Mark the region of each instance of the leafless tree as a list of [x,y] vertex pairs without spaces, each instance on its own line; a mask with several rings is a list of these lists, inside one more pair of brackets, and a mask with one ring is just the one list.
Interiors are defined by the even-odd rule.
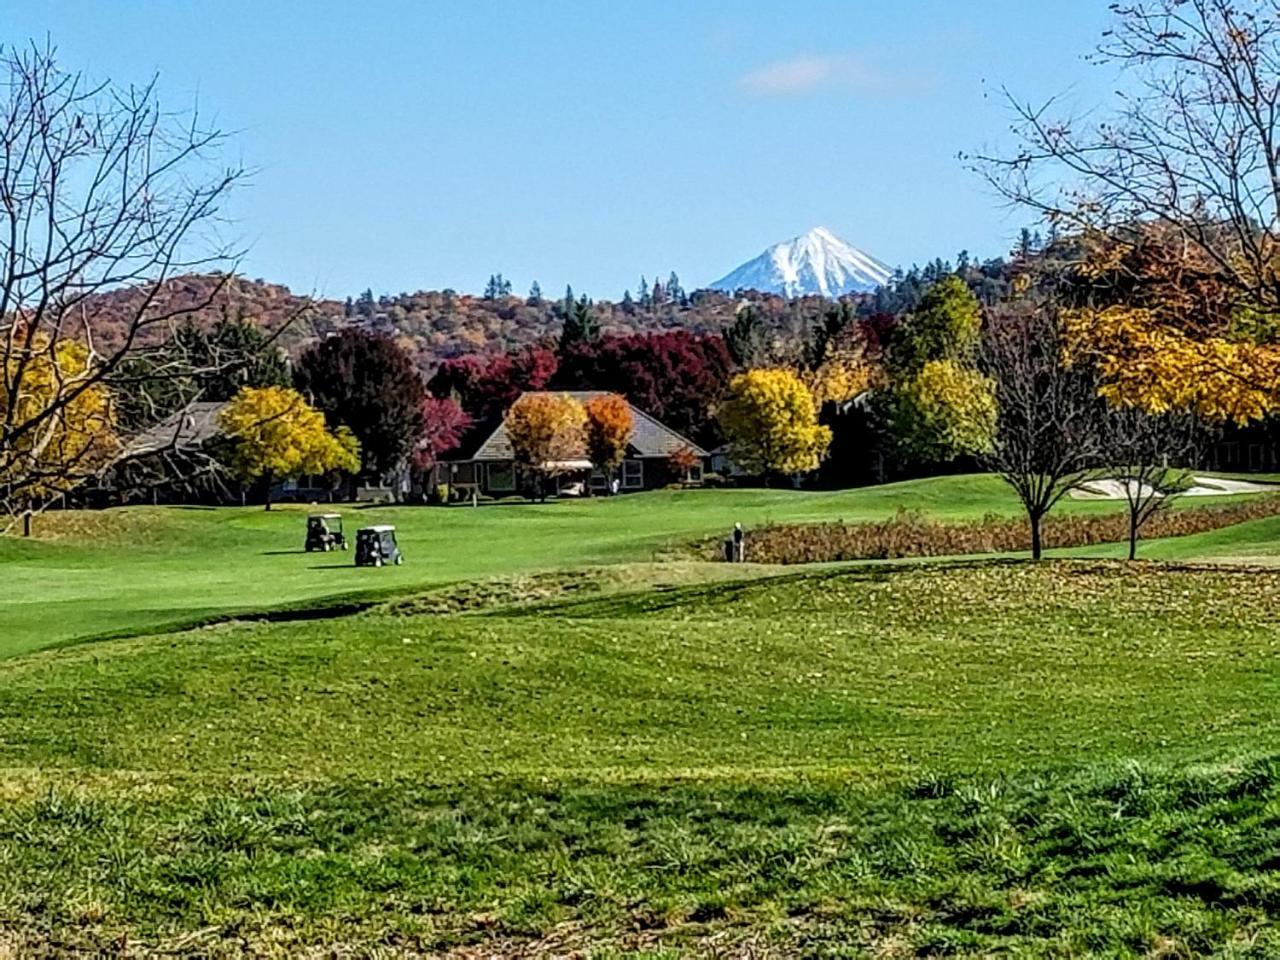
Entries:
[[1126,503],[1128,519],[1128,559],[1135,559],[1140,531],[1149,519],[1186,489],[1191,480],[1191,469],[1202,446],[1205,430],[1193,415],[1180,413],[1154,415],[1133,407],[1109,408],[1099,420],[1101,475],[1119,483]]
[[[162,108],[154,81],[141,86],[95,83],[60,67],[52,46],[0,49],[0,373],[0,512],[37,509],[103,468],[123,443],[109,416],[100,413],[115,389],[137,389],[143,380],[192,374],[172,355],[143,374],[125,362],[161,345],[178,323],[212,304],[223,287],[217,282],[199,299],[173,297],[167,282],[184,273],[218,270],[227,279],[236,253],[221,237],[223,200],[245,172],[219,160],[227,138],[193,112],[175,113]],[[113,312],[111,335],[107,338],[102,295],[128,287],[135,291],[123,316]]]
[[1098,463],[1101,451],[1098,423],[1103,407],[1087,369],[1064,364],[1066,354],[1059,307],[1051,297],[1005,304],[987,318],[980,345],[979,367],[993,382],[998,408],[996,429],[992,447],[982,458],[986,467],[1001,476],[1016,491],[1029,519],[1033,559],[1040,559],[1043,548],[1041,529],[1043,517]]
[[1005,91],[1014,114],[1013,131],[1020,145],[1010,156],[992,152],[974,158],[974,167],[1008,199],[1039,212],[1064,231],[1083,237],[1101,237],[1111,244],[1140,243],[1145,228],[1154,229],[1180,257],[1186,272],[1205,274],[1233,290],[1238,300],[1269,314],[1280,311],[1280,274],[1277,270],[1280,212],[1280,8],[1278,0],[1133,0],[1112,5],[1115,21],[1092,60],[1119,73],[1115,110],[1102,114],[1063,116],[1059,102],[1027,103]]

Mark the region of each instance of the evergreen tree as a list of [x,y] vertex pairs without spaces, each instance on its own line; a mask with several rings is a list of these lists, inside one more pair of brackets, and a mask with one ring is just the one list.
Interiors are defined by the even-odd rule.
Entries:
[[643,274],[640,279],[639,292],[639,301],[641,306],[647,309],[652,305],[652,300],[649,286],[646,278]]
[[375,299],[371,288],[367,288],[364,292],[360,294],[356,302],[356,313],[364,317],[369,318],[373,317],[375,312]]
[[599,338],[599,325],[590,300],[584,294],[571,306],[565,318],[560,341],[560,351],[562,355],[573,345],[593,342]]
[[655,306],[660,306],[666,302],[666,294],[660,282],[655,279],[652,289],[652,304]]
[[683,305],[687,303],[684,291],[680,284],[679,279],[674,269],[670,274],[666,290],[668,298],[671,302]]
[[483,297],[486,301],[493,301],[497,299],[499,294],[499,287],[500,283],[497,275],[491,274],[484,290]]
[[542,291],[539,283],[535,280],[532,284],[528,296],[527,303],[531,306],[537,306],[541,304],[542,300]]
[[567,323],[572,316],[574,310],[575,302],[574,293],[571,285],[567,285],[565,295],[559,309],[562,319]]
[[623,311],[629,315],[634,314],[635,310],[635,303],[628,288],[624,293],[621,304]]
[[734,362],[739,368],[749,369],[762,365],[766,357],[767,345],[763,323],[755,309],[750,305],[745,305],[737,314],[733,324],[724,332],[724,340]]

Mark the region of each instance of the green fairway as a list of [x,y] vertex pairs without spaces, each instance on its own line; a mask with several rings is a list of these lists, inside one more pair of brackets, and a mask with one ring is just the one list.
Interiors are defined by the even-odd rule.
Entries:
[[[904,507],[951,519],[975,518],[989,512],[1012,514],[1019,508],[1009,489],[995,477],[942,478],[831,493],[755,490],[661,492],[608,499],[491,505],[480,508],[344,508],[350,535],[359,524],[395,522],[408,560],[403,568],[353,569],[350,554],[306,554],[302,550],[305,507],[280,509],[132,508],[93,514],[51,514],[40,520],[43,532],[66,535],[47,543],[0,537],[0,559],[7,587],[0,596],[0,658],[85,637],[179,625],[222,614],[254,612],[354,595],[400,591],[416,585],[469,580],[524,571],[654,559],[692,539],[728,529],[736,522],[881,519]],[[1070,509],[1116,509],[1112,504],[1071,504]]]
[[[310,554],[302,552],[304,506],[277,509],[166,507],[48,515],[40,520],[42,538],[34,542],[0,536],[0,563],[7,587],[0,596],[0,658],[85,638],[177,627],[215,617],[384,597],[420,586],[526,572],[662,559],[696,539],[728,531],[735,521],[751,526],[777,522],[878,520],[905,508],[949,521],[975,519],[987,514],[1018,516],[1020,508],[1008,486],[992,476],[957,476],[826,493],[779,490],[689,490],[541,504],[513,503],[471,508],[375,508],[342,506],[350,533],[357,525],[396,523],[408,562],[401,568],[354,569],[350,553]],[[1121,509],[1115,502],[1064,500],[1061,512],[1101,512]],[[1159,556],[1189,557],[1196,554],[1176,545],[1160,547]],[[1262,555],[1271,549],[1266,539],[1249,544],[1243,555]],[[1230,541],[1231,533],[1207,544],[1211,554]],[[1117,555],[1111,547],[1100,547],[1090,555]]]
[[0,818],[0,924],[33,943],[52,936],[88,949],[126,933],[144,944],[210,949],[232,931],[256,952],[335,942],[358,950],[389,943],[412,953],[480,942],[503,954],[538,943],[662,945],[682,953],[740,937],[788,956],[860,942],[868,949],[1144,953],[1165,941],[1197,953],[1244,936],[1276,947],[1266,930],[1280,902],[1280,878],[1262,864],[1279,836],[1280,773],[1260,757],[1280,746],[1280,659],[1269,605],[1280,574],[1134,566],[994,563],[788,573],[747,581],[627,589],[630,567],[609,578],[525,578],[497,591],[447,590],[346,618],[309,623],[231,624],[166,636],[117,640],[19,657],[0,666],[0,763],[8,772]]

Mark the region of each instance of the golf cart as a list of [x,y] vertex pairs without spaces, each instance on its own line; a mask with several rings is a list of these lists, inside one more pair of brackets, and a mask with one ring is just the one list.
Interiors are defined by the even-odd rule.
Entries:
[[307,552],[320,551],[327,552],[335,549],[348,550],[348,543],[343,533],[342,518],[339,514],[330,513],[308,515],[305,548]]
[[374,566],[378,567],[391,563],[398,565],[403,564],[403,555],[397,544],[395,527],[390,525],[377,525],[359,529],[356,536],[355,565],[360,566]]

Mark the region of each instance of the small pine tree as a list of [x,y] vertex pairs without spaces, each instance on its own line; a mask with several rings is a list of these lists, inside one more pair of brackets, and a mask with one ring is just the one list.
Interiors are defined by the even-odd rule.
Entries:
[[566,322],[572,317],[575,303],[574,293],[571,285],[567,285],[565,295],[560,307],[560,312],[562,317]]
[[652,299],[649,286],[646,278],[643,274],[640,279],[639,292],[639,302],[642,307],[648,309],[652,304]]
[[623,311],[629,315],[635,313],[635,303],[628,288],[624,293],[621,304]]
[[652,304],[656,306],[660,306],[666,302],[666,295],[660,281],[655,279],[652,289]]
[[560,348],[562,354],[570,345],[595,341],[599,336],[599,324],[594,312],[592,302],[584,294],[573,305],[566,316],[562,330]]
[[542,301],[542,291],[539,283],[535,280],[532,284],[529,293],[527,301],[529,305],[534,306],[540,305]]

